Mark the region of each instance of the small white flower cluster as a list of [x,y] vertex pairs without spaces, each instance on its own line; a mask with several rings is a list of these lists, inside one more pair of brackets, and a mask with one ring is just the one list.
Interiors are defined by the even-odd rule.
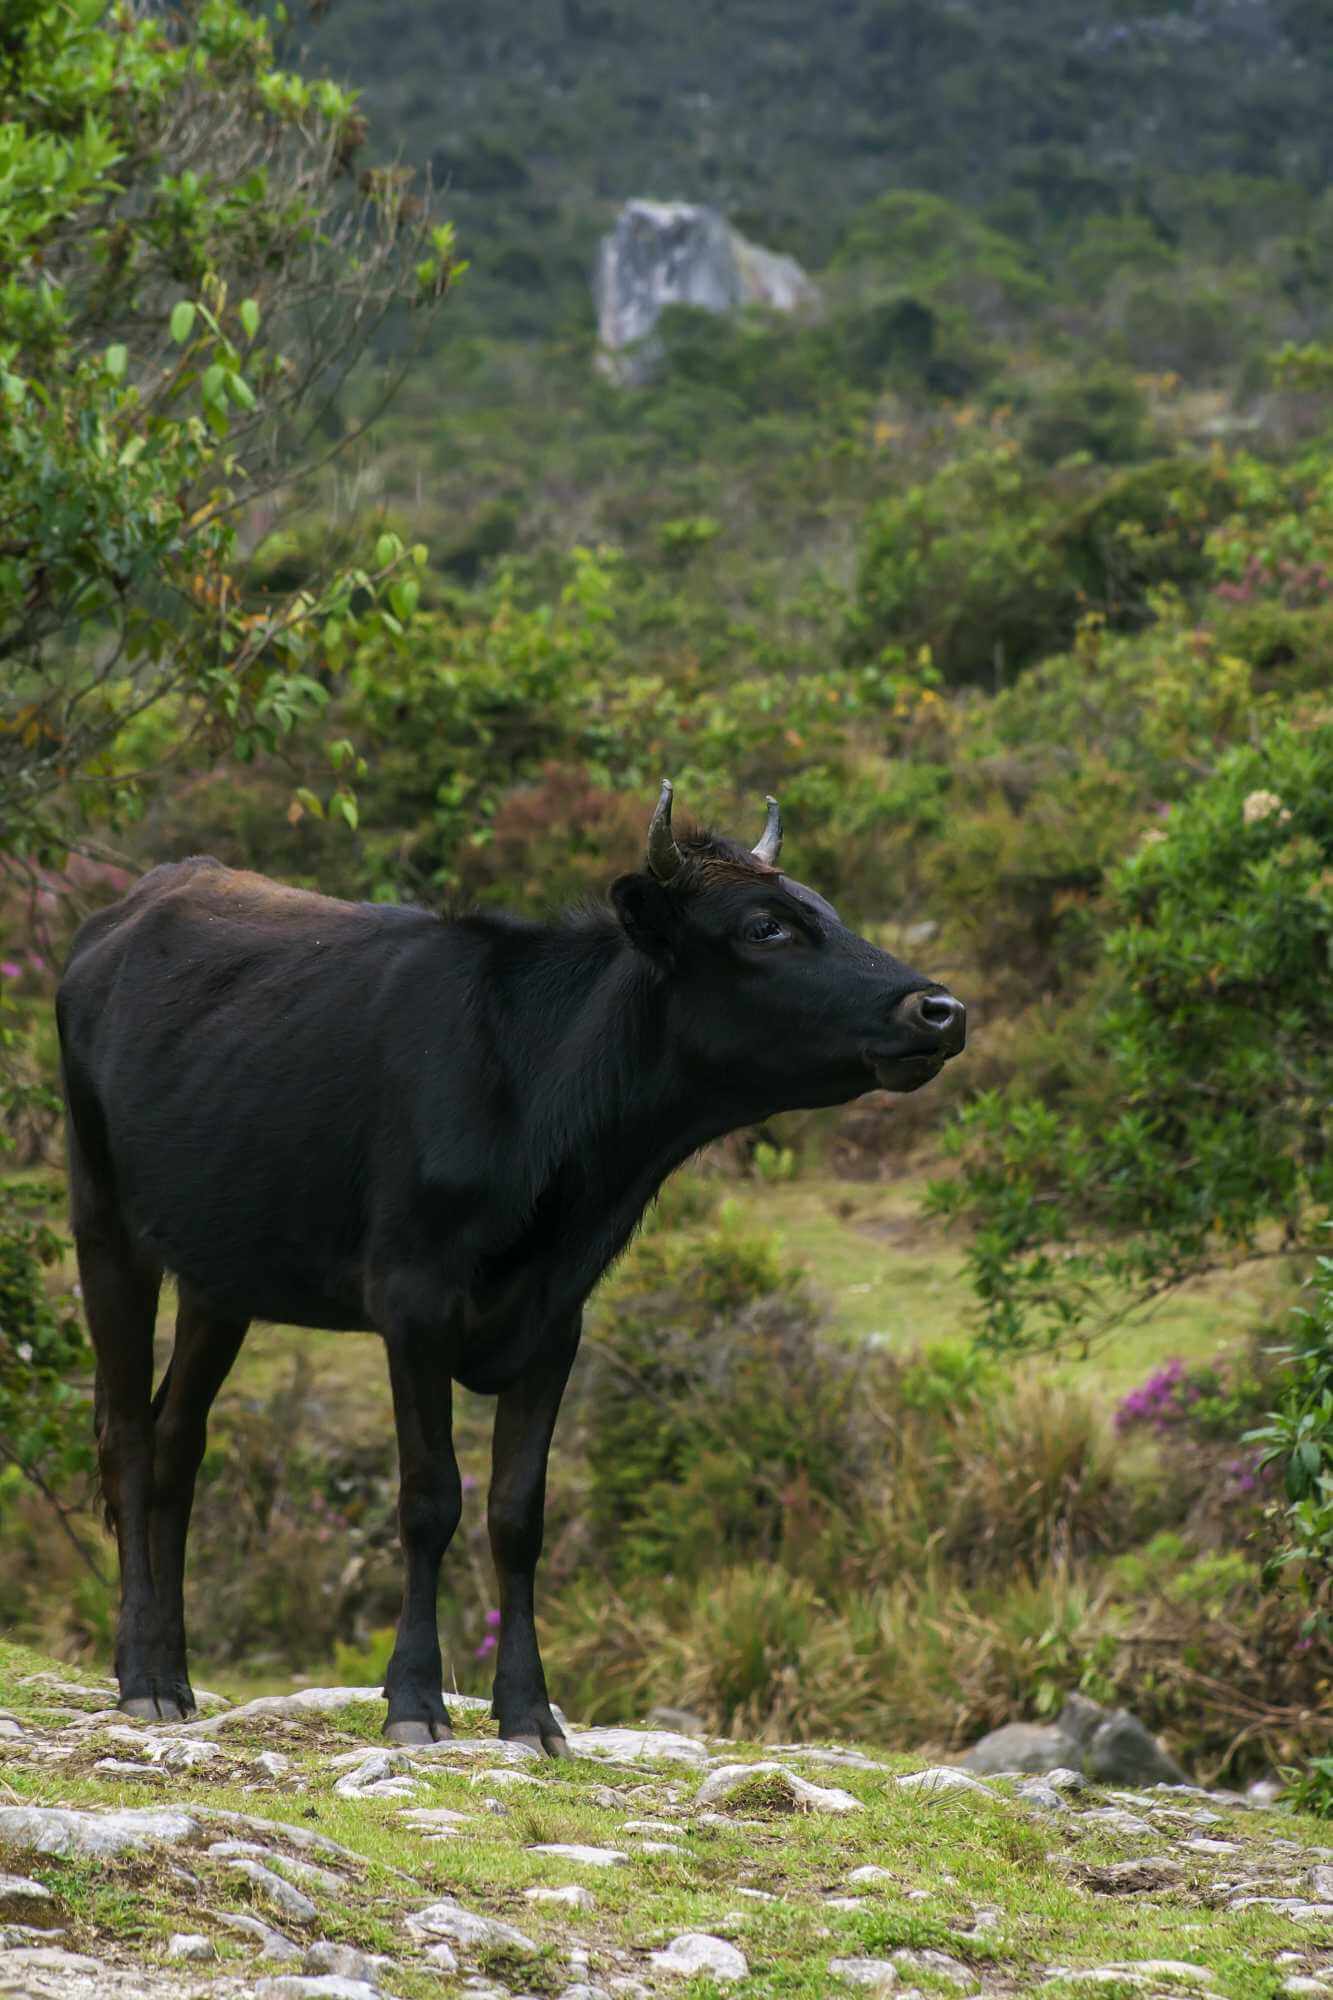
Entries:
[[1248,826],[1276,817],[1280,825],[1291,820],[1290,810],[1284,807],[1279,796],[1268,790],[1256,790],[1245,797],[1242,809],[1243,823]]

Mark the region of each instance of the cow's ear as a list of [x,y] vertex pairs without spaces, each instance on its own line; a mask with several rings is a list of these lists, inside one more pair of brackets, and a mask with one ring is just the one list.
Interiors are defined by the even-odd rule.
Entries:
[[678,920],[670,898],[658,882],[648,873],[622,875],[612,884],[611,897],[622,927],[636,948],[661,961],[669,960],[674,950]]

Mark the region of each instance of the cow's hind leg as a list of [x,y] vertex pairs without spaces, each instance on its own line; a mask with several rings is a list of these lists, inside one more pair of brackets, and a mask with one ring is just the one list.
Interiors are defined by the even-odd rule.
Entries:
[[576,1320],[571,1330],[511,1388],[499,1395],[494,1432],[492,1481],[488,1500],[488,1526],[500,1597],[501,1625],[492,1705],[502,1736],[554,1756],[568,1754],[567,1738],[551,1710],[535,1628],[534,1601],[535,1570],[542,1551],[547,1460],[557,1415],[577,1346],[580,1323]]
[[461,1481],[452,1439],[452,1386],[447,1367],[442,1365],[438,1339],[407,1330],[386,1334],[400,1461],[399,1523],[406,1570],[404,1599],[394,1651],[386,1671],[385,1688],[388,1704],[384,1735],[398,1743],[423,1744],[447,1738],[452,1732],[442,1693],[442,1662],[438,1637],[437,1598],[440,1563],[461,1518]]
[[119,1550],[121,1593],[115,1660],[121,1708],[132,1715],[174,1717],[179,1710],[165,1666],[163,1638],[151,1566],[150,1524],[153,1484],[153,1420],[151,1408],[154,1328],[162,1275],[160,1266],[132,1240],[109,1195],[104,1196],[71,1147],[75,1237],[85,1311],[97,1361],[96,1425],[101,1487]]
[[169,1698],[183,1715],[194,1712],[196,1702],[189,1682],[183,1596],[186,1544],[198,1469],[205,1451],[209,1410],[239,1351],[249,1321],[215,1311],[182,1284],[172,1359],[154,1401],[154,1482],[150,1537],[152,1565],[163,1650],[163,1671],[169,1683]]

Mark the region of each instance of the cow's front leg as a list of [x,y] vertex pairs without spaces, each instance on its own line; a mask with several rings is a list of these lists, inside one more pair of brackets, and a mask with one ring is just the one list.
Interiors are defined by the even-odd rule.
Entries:
[[547,1460],[556,1418],[578,1343],[582,1317],[578,1316],[557,1332],[549,1349],[525,1371],[521,1381],[499,1395],[494,1432],[492,1477],[488,1505],[488,1528],[499,1588],[501,1621],[493,1704],[501,1736],[555,1756],[568,1754],[567,1740],[551,1709],[535,1629],[533,1579],[542,1548]]
[[415,1328],[387,1333],[386,1338],[400,1459],[399,1523],[406,1571],[403,1607],[385,1682],[388,1710],[383,1734],[393,1742],[422,1745],[447,1738],[453,1733],[443,1699],[437,1612],[438,1570],[461,1516],[461,1482],[452,1439],[452,1384],[440,1341]]

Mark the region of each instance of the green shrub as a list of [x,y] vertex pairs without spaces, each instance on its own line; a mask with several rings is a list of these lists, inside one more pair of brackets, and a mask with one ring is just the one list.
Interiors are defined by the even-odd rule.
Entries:
[[[986,1096],[964,1114],[954,1139],[963,1174],[938,1190],[938,1205],[979,1225],[969,1255],[990,1338],[1006,1345],[1062,1335],[1131,1297],[1149,1295],[1220,1259],[1254,1250],[1259,1230],[1276,1222],[1290,1245],[1310,1244],[1313,1220],[1333,1206],[1333,1160],[1325,1126],[1333,1082],[1333,1004],[1328,977],[1333,920],[1333,727],[1273,725],[1259,747],[1237,749],[1148,835],[1115,874],[1118,924],[1107,938],[1105,980],[1093,1029],[1104,1075],[1094,1118],[1069,1101],[1058,1110],[1021,1093]],[[1105,1115],[1108,1085],[1116,1107]]]
[[1105,487],[1075,509],[1060,530],[1060,556],[1084,602],[1099,609],[1115,624],[1131,626],[1144,622],[1151,612],[1151,593],[1164,584],[1188,592],[1212,577],[1214,560],[1209,548],[1209,531],[1232,511],[1237,496],[1230,469],[1222,460],[1165,459],[1119,473]]
[[1033,399],[1021,427],[1024,447],[1038,463],[1052,465],[1078,454],[1114,465],[1147,457],[1153,440],[1146,397],[1131,376],[1104,364],[1080,371]]
[[912,654],[924,646],[947,683],[998,682],[1069,639],[1077,613],[1076,587],[1061,556],[1056,534],[1062,511],[1054,494],[1008,444],[974,450],[944,464],[930,479],[880,501],[867,516],[848,642],[856,657],[875,657],[891,644]]

